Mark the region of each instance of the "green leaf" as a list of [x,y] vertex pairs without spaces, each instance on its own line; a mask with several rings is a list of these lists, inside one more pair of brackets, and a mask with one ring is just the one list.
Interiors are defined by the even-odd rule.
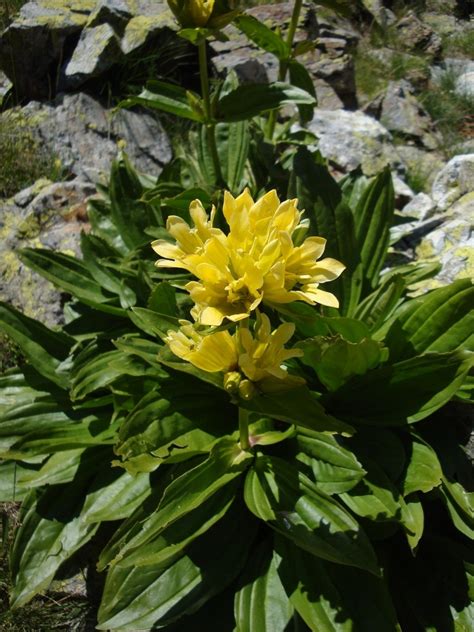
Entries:
[[399,304],[402,296],[406,288],[406,284],[402,277],[398,275],[393,275],[386,282],[382,282],[376,290],[367,296],[358,306],[354,315],[368,325],[371,330],[376,331],[388,319]]
[[35,595],[47,588],[61,564],[92,537],[98,528],[98,524],[85,524],[79,513],[83,500],[81,486],[77,484],[72,493],[70,485],[52,487],[38,497],[34,492],[25,502],[22,511],[20,527],[16,535],[10,559],[13,583],[11,607],[17,608],[25,604]]
[[257,517],[268,522],[273,529],[291,540],[299,547],[319,557],[341,564],[357,566],[377,575],[379,571],[375,554],[367,537],[358,523],[336,500],[320,491],[305,475],[280,458],[258,455],[246,478],[244,495],[247,506]]
[[232,122],[246,120],[267,111],[277,109],[286,104],[311,105],[315,103],[314,97],[304,90],[285,83],[276,82],[269,84],[243,84],[220,99],[217,105],[216,117],[218,121]]
[[456,351],[451,353],[439,354],[428,354],[391,365],[386,365],[373,370],[362,376],[354,378],[335,392],[322,397],[322,402],[329,412],[350,423],[386,426],[398,426],[416,422],[427,417],[450,400],[464,381],[472,362],[471,353]]
[[411,452],[403,480],[403,492],[405,496],[418,491],[426,493],[437,487],[441,484],[442,476],[441,466],[434,450],[427,445],[414,440],[411,444]]
[[178,318],[165,313],[160,313],[151,309],[135,307],[129,312],[129,316],[133,323],[140,329],[151,336],[163,338],[170,329],[176,330],[180,327]]
[[31,249],[25,248],[18,253],[22,262],[61,289],[75,296],[82,302],[104,312],[120,316],[125,315],[125,311],[116,305],[109,304],[117,298],[109,298],[103,294],[101,286],[94,280],[86,266],[79,260],[63,253],[41,249]]
[[74,341],[71,337],[61,332],[55,332],[39,322],[22,314],[8,304],[0,302],[0,327],[21,349],[26,358],[39,373],[59,386],[66,387],[68,382],[67,372],[62,368],[62,362],[66,359]]
[[314,97],[315,101],[313,105],[299,105],[298,108],[302,124],[306,123],[312,119],[314,110],[314,105],[317,105],[317,97],[313,79],[312,78],[305,66],[293,59],[288,66],[290,80],[291,84],[307,92]]
[[187,614],[192,614],[217,593],[221,592],[236,576],[242,569],[255,534],[255,522],[250,519],[240,503],[235,503],[222,519],[210,530],[189,546],[186,554],[170,565],[155,565],[123,568],[117,565],[109,571],[99,612],[99,630],[131,631],[165,627]]
[[286,60],[290,55],[290,49],[287,43],[283,40],[281,36],[254,17],[249,15],[243,14],[234,19],[234,24],[251,40],[261,48],[274,55],[280,60]]
[[404,512],[405,518],[405,533],[409,545],[412,551],[415,551],[422,537],[424,529],[424,512],[422,503],[418,500],[417,495],[413,495],[406,502],[406,507]]
[[0,503],[22,501],[27,495],[31,488],[29,485],[24,485],[22,481],[22,476],[25,472],[26,475],[36,471],[32,466],[28,467],[14,461],[5,461],[0,463]]
[[330,338],[326,337],[319,337],[306,340],[298,345],[304,351],[303,362],[314,369],[320,381],[330,390],[336,390],[355,375],[363,375],[378,365],[382,358],[382,349],[379,342],[366,338],[357,343],[351,343],[338,336]]
[[194,380],[185,380],[176,377],[171,383],[163,384],[146,394],[138,403],[122,423],[115,453],[123,459],[123,465],[132,473],[146,467],[146,471],[152,471],[166,460],[188,458],[192,455],[208,452],[216,440],[233,429],[231,420],[234,412],[228,402],[227,396],[206,385],[202,385]]
[[393,220],[394,208],[394,193],[390,169],[388,166],[375,178],[363,192],[355,210],[355,220],[356,236],[363,266],[364,281],[367,289],[376,287],[386,256],[390,239],[389,230]]
[[176,317],[177,314],[176,291],[168,282],[164,281],[155,286],[150,295],[147,306],[149,310],[163,314],[167,316]]
[[235,595],[234,610],[236,626],[236,632],[285,632],[294,612],[283,587],[277,571],[278,561],[273,555],[272,544],[270,540],[266,540],[252,551],[243,574],[240,579],[240,588]]
[[325,564],[320,560],[307,554],[289,540],[280,536],[276,536],[276,550],[278,554],[278,571],[285,590],[293,606],[305,622],[312,632],[351,632],[354,628],[354,623],[345,606],[344,599],[326,571]]
[[322,491],[328,494],[339,493],[347,491],[356,485],[363,478],[365,471],[353,453],[339,445],[336,438],[327,434],[300,429],[295,439],[300,453],[297,458],[309,466],[312,470],[316,484]]
[[434,290],[405,304],[394,316],[392,320],[384,329],[377,333],[378,338],[385,334],[385,341],[391,350],[391,356],[395,361],[411,357],[416,354],[431,352],[442,353],[452,351],[459,348],[474,350],[474,313],[472,309],[474,302],[474,287],[470,279],[461,279],[445,287]]
[[129,251],[111,217],[111,209],[110,200],[107,194],[107,199],[91,199],[88,203],[88,216],[94,237],[102,239],[106,243],[112,248],[118,252],[123,256],[127,255]]
[[359,249],[356,240],[353,214],[346,202],[338,185],[321,162],[321,156],[311,154],[309,150],[301,147],[295,155],[293,169],[293,182],[289,195],[297,197],[301,207],[306,209],[306,213],[310,220],[312,234],[319,235],[327,239],[325,255],[339,260],[345,265],[346,269],[340,278],[331,283],[331,292],[337,296],[341,304],[341,312],[345,315],[352,315],[360,296],[362,280]]
[[219,123],[216,127],[216,139],[219,156],[221,160],[221,167],[225,181],[230,191],[236,195],[240,193],[243,188],[245,169],[249,153],[250,141],[250,134],[249,121],[243,120],[232,123]]
[[312,430],[349,435],[353,433],[352,427],[327,414],[325,410],[307,387],[302,386],[285,391],[276,392],[269,394],[262,394],[249,400],[242,400],[239,405],[252,412],[289,423],[293,423],[299,427],[307,428]]
[[[137,96],[128,98],[120,103],[120,107],[130,107],[134,105],[141,105],[169,113],[177,116],[195,121],[202,122],[202,118],[190,104],[188,97],[188,91],[181,87],[176,85],[160,81],[149,81],[146,88]],[[192,95],[199,100],[197,93]]]

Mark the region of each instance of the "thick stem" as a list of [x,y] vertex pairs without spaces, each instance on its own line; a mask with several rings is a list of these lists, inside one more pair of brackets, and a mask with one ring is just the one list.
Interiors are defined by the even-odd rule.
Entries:
[[[302,0],[295,0],[291,19],[286,38],[286,42],[291,55],[294,39],[300,16],[302,5]],[[277,118],[278,110],[272,110],[269,115],[267,126],[267,135],[270,141],[273,139]],[[281,60],[279,64],[278,81],[284,81],[288,70],[288,65],[289,59],[285,60]]]
[[249,433],[249,413],[246,409],[239,408],[239,423],[240,445],[242,450],[250,450]]
[[207,60],[206,41],[202,40],[198,45],[201,92],[204,107],[206,136],[213,163],[216,176],[216,182],[219,187],[224,185],[217,148],[215,136],[215,124],[212,120],[209,80]]

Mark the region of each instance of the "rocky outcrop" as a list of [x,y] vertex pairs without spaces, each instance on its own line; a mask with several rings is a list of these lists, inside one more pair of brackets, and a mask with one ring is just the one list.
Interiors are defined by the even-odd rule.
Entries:
[[34,317],[49,325],[57,324],[62,318],[62,301],[60,293],[47,281],[23,265],[16,254],[22,247],[49,248],[70,254],[79,254],[80,231],[88,229],[86,206],[87,199],[95,193],[95,187],[89,183],[78,180],[61,183],[52,183],[46,180],[40,180],[34,185],[16,195],[13,199],[0,203],[0,300],[9,302],[26,314]]
[[413,52],[423,53],[430,56],[434,59],[438,58],[442,49],[442,45],[441,38],[427,25],[422,22],[417,16],[414,11],[409,11],[406,15],[397,22],[395,26],[399,41],[403,48],[408,51]]
[[125,148],[130,158],[138,170],[148,173],[158,175],[163,165],[171,159],[171,148],[167,135],[158,119],[149,113],[132,111],[121,109],[116,112],[106,108],[97,100],[86,94],[64,95],[49,103],[30,102],[26,107],[9,111],[2,116],[20,116],[23,125],[27,125],[44,150],[51,155],[58,157],[65,172],[89,181],[96,182],[107,178],[112,161],[116,156],[119,148]]

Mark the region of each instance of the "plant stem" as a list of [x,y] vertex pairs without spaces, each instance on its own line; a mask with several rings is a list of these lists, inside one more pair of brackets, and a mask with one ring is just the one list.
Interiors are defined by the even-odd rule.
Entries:
[[[302,0],[295,0],[291,19],[286,38],[286,42],[291,55],[294,39],[300,16],[302,5]],[[272,110],[269,115],[267,126],[267,136],[270,141],[273,139],[277,118],[278,110]],[[284,81],[288,70],[289,59],[280,60],[279,64],[278,81]]]
[[199,64],[201,87],[201,91],[204,107],[206,136],[214,167],[216,178],[216,183],[219,187],[224,185],[217,148],[215,136],[215,124],[212,119],[209,82],[206,47],[206,42],[204,39],[198,42]]
[[240,441],[240,445],[242,450],[250,450],[249,433],[249,428],[248,430],[249,422],[249,413],[246,409],[239,408],[239,425]]

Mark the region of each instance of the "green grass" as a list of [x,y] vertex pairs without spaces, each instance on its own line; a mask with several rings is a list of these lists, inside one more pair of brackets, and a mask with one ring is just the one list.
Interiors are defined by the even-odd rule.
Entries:
[[474,59],[474,29],[467,29],[462,32],[449,35],[443,37],[443,47],[444,55],[448,57],[457,57],[461,56],[470,59]]
[[32,184],[41,177],[45,177],[55,181],[60,180],[63,175],[61,165],[56,157],[48,154],[35,139],[28,124],[17,117],[4,115],[0,119],[0,198],[7,198]]
[[450,157],[458,150],[454,149],[463,141],[473,137],[474,133],[474,97],[455,93],[455,87],[456,81],[459,75],[452,71],[447,71],[442,75],[439,85],[434,85],[420,95],[419,99],[434,121],[443,137],[443,150],[446,157]]

